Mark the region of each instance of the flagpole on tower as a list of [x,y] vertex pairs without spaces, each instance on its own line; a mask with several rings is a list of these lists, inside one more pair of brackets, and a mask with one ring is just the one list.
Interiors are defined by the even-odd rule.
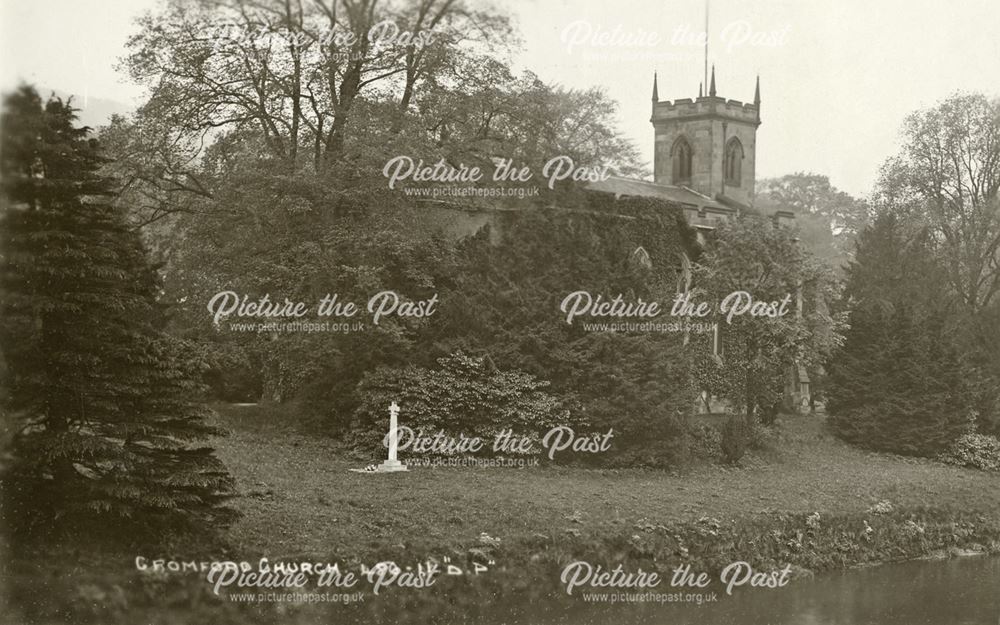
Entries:
[[709,0],[705,0],[705,29],[704,36],[705,34],[704,49],[704,85],[708,85],[708,69],[709,41]]

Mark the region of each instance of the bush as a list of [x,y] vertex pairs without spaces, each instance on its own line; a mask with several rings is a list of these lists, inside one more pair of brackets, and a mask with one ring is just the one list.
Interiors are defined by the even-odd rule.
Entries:
[[747,449],[750,436],[749,427],[746,422],[745,418],[739,415],[732,415],[726,422],[722,429],[721,443],[723,458],[728,464],[736,464],[744,455]]
[[768,425],[758,422],[754,422],[747,426],[747,432],[748,446],[750,449],[759,450],[776,447],[779,443],[782,435],[781,422],[775,419]]
[[515,436],[528,437],[534,442],[533,449],[540,449],[540,438],[552,427],[558,425],[581,426],[559,400],[545,391],[550,384],[520,371],[499,371],[485,359],[470,357],[460,353],[438,359],[439,368],[434,370],[413,366],[398,369],[380,368],[364,377],[358,388],[361,403],[354,414],[353,431],[349,439],[353,448],[359,452],[381,456],[385,453],[383,441],[388,428],[388,407],[395,400],[401,408],[399,425],[432,437],[440,431],[451,437],[480,437],[485,443],[482,453],[487,453],[496,434],[503,430],[512,430]]
[[607,461],[608,466],[616,468],[639,467],[664,468],[675,467],[686,464],[691,456],[691,435],[682,417],[662,406],[658,409],[629,415],[612,424],[606,422],[596,422],[591,424],[591,430],[603,433],[613,426],[614,436],[611,448],[607,454],[586,454],[583,458],[603,461]]
[[771,401],[759,406],[758,413],[760,416],[760,421],[763,426],[770,426],[774,424],[780,412],[781,404],[780,400]]
[[962,436],[953,444],[951,448],[939,457],[941,461],[958,466],[975,468],[987,471],[1000,471],[1000,440],[993,436],[973,433],[969,433]]
[[694,424],[689,429],[689,451],[693,457],[710,460],[714,462],[718,461],[722,445],[721,429],[707,424]]

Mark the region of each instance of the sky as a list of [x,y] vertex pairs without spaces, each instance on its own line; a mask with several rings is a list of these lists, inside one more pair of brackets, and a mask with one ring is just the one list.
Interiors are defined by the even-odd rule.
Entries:
[[[1000,97],[1000,0],[952,0],[948,2],[916,2],[912,0],[710,0],[708,31],[705,27],[706,0],[494,0],[494,5],[511,13],[523,43],[514,60],[516,69],[529,69],[546,81],[574,88],[603,87],[620,105],[620,130],[637,144],[646,160],[652,161],[653,131],[649,121],[653,71],[657,72],[661,100],[696,97],[704,66],[703,33],[708,32],[709,62],[715,65],[718,94],[729,99],[752,101],[755,77],[761,75],[762,121],[757,140],[757,176],[761,178],[805,171],[828,175],[835,186],[859,196],[869,193],[883,161],[897,151],[899,127],[907,113],[930,106],[961,89]],[[158,5],[159,0],[0,0],[0,89],[7,91],[23,80],[76,95],[78,105],[103,115],[138,105],[143,91],[114,70],[137,15]]]

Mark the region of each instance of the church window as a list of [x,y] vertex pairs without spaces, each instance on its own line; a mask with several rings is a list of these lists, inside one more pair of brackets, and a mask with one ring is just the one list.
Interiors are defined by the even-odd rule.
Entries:
[[744,155],[742,145],[738,138],[732,137],[727,143],[724,155],[724,175],[726,184],[732,186],[740,186],[742,177],[742,162]]
[[675,142],[671,151],[672,167],[672,182],[676,184],[690,183],[692,172],[692,163],[693,151],[688,141],[683,137],[679,137]]

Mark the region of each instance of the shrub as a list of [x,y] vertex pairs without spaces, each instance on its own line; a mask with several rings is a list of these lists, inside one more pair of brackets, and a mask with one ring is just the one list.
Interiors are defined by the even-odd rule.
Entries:
[[993,436],[973,433],[968,433],[959,438],[948,451],[939,456],[940,460],[949,464],[965,467],[975,468],[987,471],[1000,471],[1000,440]]
[[721,441],[723,459],[730,464],[736,464],[744,455],[747,449],[749,441],[749,427],[746,422],[745,418],[739,415],[732,415],[726,422],[723,427]]
[[692,456],[699,458],[717,461],[722,447],[722,440],[720,428],[705,424],[693,424],[689,430],[689,448]]
[[760,421],[763,426],[770,426],[774,424],[779,414],[781,406],[781,402],[778,400],[767,402],[759,407],[758,412],[760,416]]
[[753,422],[747,426],[747,433],[748,447],[757,450],[772,448],[778,445],[780,441],[782,431],[779,422],[775,420],[768,425],[758,422]]
[[582,457],[586,460],[606,461],[610,467],[635,467],[639,466],[659,468],[674,467],[688,463],[691,455],[691,437],[682,417],[662,406],[656,410],[629,415],[610,425],[606,422],[596,422],[592,424],[592,430],[604,433],[612,426],[615,433],[611,448],[607,454],[587,454]]
[[581,426],[559,400],[545,391],[549,384],[521,371],[499,371],[483,358],[470,357],[460,353],[438,359],[439,368],[434,370],[413,366],[395,369],[380,368],[367,375],[359,385],[360,405],[354,413],[353,430],[350,440],[352,447],[360,452],[384,455],[383,439],[387,431],[389,405],[394,401],[401,406],[400,425],[432,437],[440,431],[449,436],[480,437],[485,443],[482,453],[488,452],[495,435],[503,430],[512,430],[515,436],[528,437],[534,441],[533,449],[540,449],[539,439],[554,425]]

